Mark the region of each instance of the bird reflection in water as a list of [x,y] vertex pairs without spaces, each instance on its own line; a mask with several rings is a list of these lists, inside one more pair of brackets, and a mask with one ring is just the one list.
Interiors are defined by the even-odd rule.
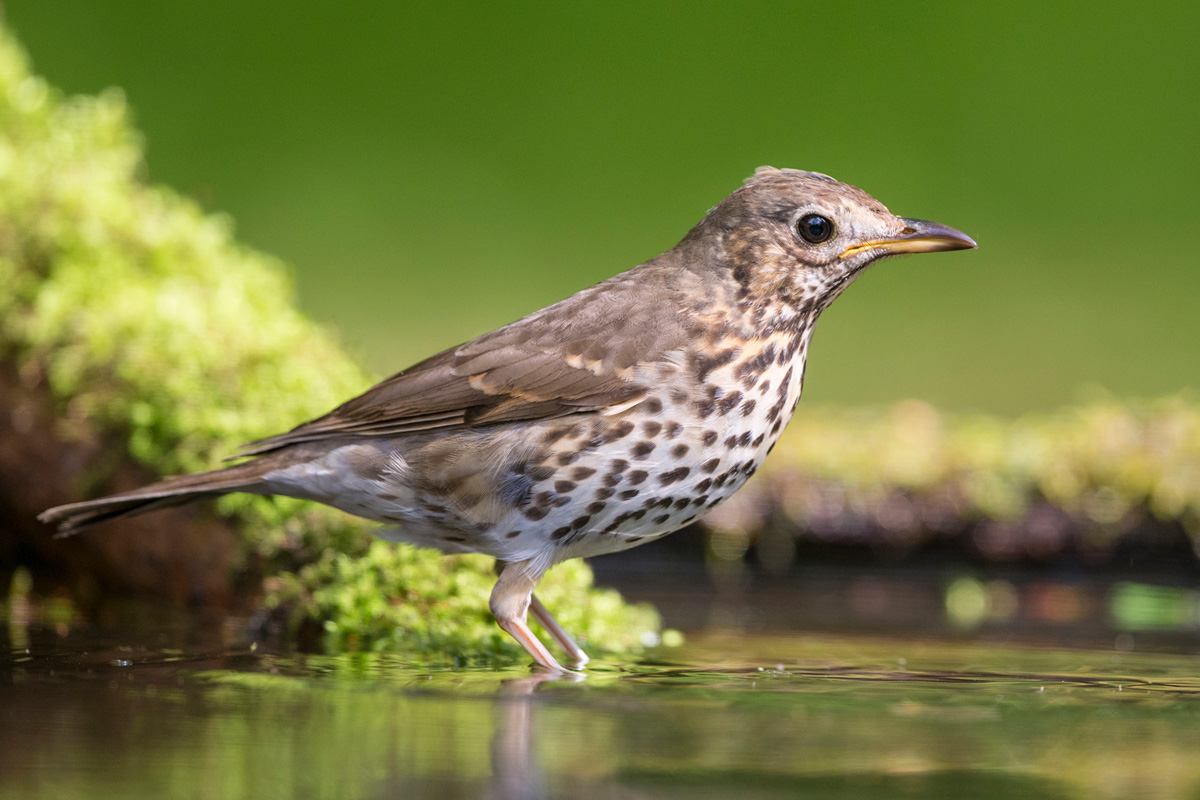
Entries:
[[584,674],[575,672],[539,670],[526,677],[501,681],[501,688],[494,701],[495,730],[492,738],[490,751],[492,772],[491,785],[488,797],[497,800],[529,800],[546,796],[543,772],[537,760],[534,732],[537,705],[534,695],[544,683],[555,682],[577,683],[587,679]]

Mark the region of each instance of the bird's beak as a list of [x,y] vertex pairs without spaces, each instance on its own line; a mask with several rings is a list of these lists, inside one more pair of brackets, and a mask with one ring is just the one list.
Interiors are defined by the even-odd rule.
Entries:
[[874,240],[857,244],[846,249],[839,257],[844,259],[856,253],[868,250],[880,250],[886,255],[933,252],[977,248],[976,242],[964,233],[948,226],[923,220],[903,218],[905,228],[895,237]]

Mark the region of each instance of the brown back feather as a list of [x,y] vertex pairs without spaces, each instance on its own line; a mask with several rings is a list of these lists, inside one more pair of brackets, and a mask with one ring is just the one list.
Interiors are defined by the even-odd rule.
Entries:
[[251,443],[239,456],[258,455],[297,443],[333,438],[390,436],[423,431],[558,417],[636,401],[647,392],[637,381],[637,368],[686,347],[688,336],[683,303],[675,301],[685,282],[701,280],[695,273],[680,269],[678,252],[671,251],[658,259],[610,279],[511,324],[421,362],[388,379],[323,416],[303,424],[289,432]]

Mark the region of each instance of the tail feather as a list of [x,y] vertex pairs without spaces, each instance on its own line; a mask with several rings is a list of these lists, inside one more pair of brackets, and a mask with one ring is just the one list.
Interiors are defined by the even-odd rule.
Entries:
[[93,525],[118,517],[135,515],[237,491],[254,491],[262,476],[274,467],[267,459],[245,463],[212,472],[171,477],[151,485],[101,498],[53,507],[41,513],[38,518],[41,522],[57,525],[59,536],[68,536]]

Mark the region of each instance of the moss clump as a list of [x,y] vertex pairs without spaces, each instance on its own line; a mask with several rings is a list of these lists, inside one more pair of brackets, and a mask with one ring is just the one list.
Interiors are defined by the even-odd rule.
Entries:
[[[323,642],[332,651],[362,649],[441,654],[462,663],[523,658],[525,652],[497,627],[481,597],[487,597],[495,580],[491,559],[483,556],[455,556],[453,570],[434,560],[410,558],[410,552],[377,540],[359,557],[328,551],[318,562],[271,580],[267,606],[283,603],[296,613],[323,622]],[[615,591],[591,589],[592,577],[589,566],[576,559],[554,568],[543,581],[537,592],[569,632],[584,632],[583,641],[599,642],[607,651],[632,651],[655,639],[659,624],[656,613],[647,606],[628,607]]]
[[[143,149],[120,91],[65,99],[30,71],[26,57],[8,32],[0,29],[0,356],[26,386],[47,391],[58,409],[60,439],[116,442],[117,460],[131,458],[161,474],[208,470],[246,441],[288,429],[368,387],[370,379],[329,334],[296,310],[288,272],[281,262],[236,243],[229,218],[204,213],[194,202],[142,181]],[[236,521],[247,554],[266,567],[275,604],[289,598],[329,627],[329,645],[411,650],[452,648],[459,655],[508,652],[486,619],[489,579],[480,559],[445,559],[433,552],[370,543],[366,524],[333,510],[289,500],[232,495],[219,502],[219,512]],[[599,647],[622,646],[658,625],[652,612],[627,607],[610,592],[591,590],[587,568],[576,565],[549,575],[542,591],[548,600],[576,590],[581,596],[561,603],[562,619]],[[77,494],[103,484],[118,464],[102,458]]]

